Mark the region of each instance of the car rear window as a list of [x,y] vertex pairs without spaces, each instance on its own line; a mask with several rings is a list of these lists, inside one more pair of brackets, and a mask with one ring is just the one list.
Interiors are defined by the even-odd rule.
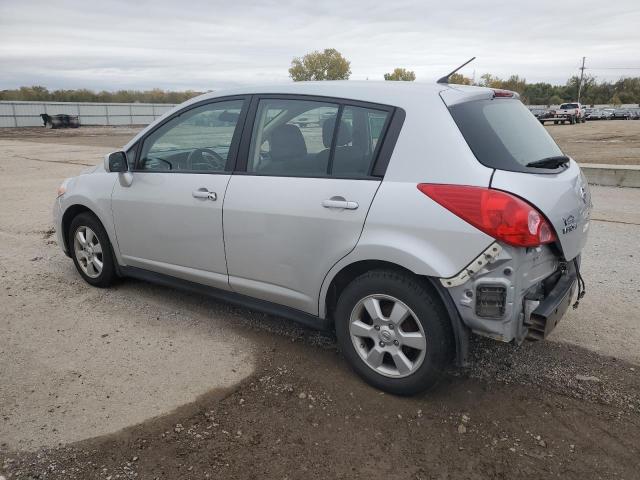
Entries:
[[484,165],[493,168],[503,170],[540,173],[540,169],[525,167],[528,163],[551,157],[562,155],[562,152],[545,129],[530,111],[518,99],[489,99],[465,102],[449,107],[450,113],[476,158]]
[[578,108],[578,104],[572,103],[570,104],[564,104],[560,106],[560,109],[566,110],[567,109],[573,109]]

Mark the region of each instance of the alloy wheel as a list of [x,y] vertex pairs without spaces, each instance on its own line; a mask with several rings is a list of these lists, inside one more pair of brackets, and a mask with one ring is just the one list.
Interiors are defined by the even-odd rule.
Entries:
[[84,273],[91,278],[97,278],[103,270],[104,262],[102,247],[98,238],[94,231],[90,228],[86,226],[81,226],[77,228],[74,237],[74,251],[77,262]]
[[405,304],[397,298],[388,295],[374,294],[361,299],[355,306],[350,316],[349,323],[349,332],[354,348],[367,366],[382,375],[394,378],[400,378],[408,376],[415,372],[423,363],[427,347],[426,336],[422,326],[414,312]]

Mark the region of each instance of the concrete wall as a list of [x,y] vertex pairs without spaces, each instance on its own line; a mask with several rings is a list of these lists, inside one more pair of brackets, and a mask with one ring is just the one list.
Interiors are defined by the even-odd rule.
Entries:
[[88,103],[54,102],[0,101],[0,127],[21,127],[42,126],[43,124],[40,114],[45,113],[52,115],[61,114],[78,115],[81,125],[147,125],[176,105],[169,104],[117,103]]
[[609,186],[629,187],[640,188],[640,165],[622,165],[600,164],[579,164],[582,170],[590,184]]

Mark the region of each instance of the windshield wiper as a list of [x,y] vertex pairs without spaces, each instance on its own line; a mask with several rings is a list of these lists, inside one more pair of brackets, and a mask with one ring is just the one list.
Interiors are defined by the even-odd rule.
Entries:
[[566,165],[570,160],[569,156],[561,155],[559,156],[553,156],[544,158],[540,160],[534,161],[527,164],[526,163],[526,167],[539,168],[548,168],[552,169],[557,168],[562,165]]

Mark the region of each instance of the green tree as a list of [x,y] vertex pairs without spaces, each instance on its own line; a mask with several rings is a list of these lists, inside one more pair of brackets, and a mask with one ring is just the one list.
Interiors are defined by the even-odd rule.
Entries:
[[548,105],[558,105],[562,103],[563,103],[563,98],[557,95],[554,95],[550,97],[548,101]]
[[351,73],[350,66],[350,62],[345,58],[335,49],[331,48],[323,51],[315,51],[308,54],[301,58],[294,58],[288,71],[291,78],[295,81],[330,80],[347,80]]
[[621,98],[620,97],[618,93],[615,93],[608,103],[610,103],[617,106],[618,105],[622,104]]
[[508,90],[517,92],[521,95],[524,93],[526,85],[526,79],[522,78],[517,75],[511,75],[508,79],[501,82],[501,86],[500,88]]
[[154,89],[149,91],[121,90],[113,92],[105,91],[96,92],[87,89],[67,90],[62,89],[51,91],[41,86],[33,86],[29,87],[23,87],[13,90],[0,90],[0,100],[45,101],[78,102],[131,103],[135,102],[156,103],[181,103],[202,93],[190,90],[182,92],[165,91],[160,89]]
[[549,99],[555,92],[556,87],[548,83],[538,82],[539,83],[527,84],[523,93],[523,98],[527,99],[530,104],[537,105],[549,105]]
[[482,86],[490,88],[501,88],[502,80],[499,78],[492,75],[492,74],[487,73],[482,75],[478,86]]
[[414,71],[410,71],[404,68],[395,68],[393,72],[384,74],[384,80],[389,81],[415,81],[416,76]]
[[449,76],[449,84],[470,85],[472,85],[472,80],[469,78],[464,76],[464,75],[457,73],[455,73]]

